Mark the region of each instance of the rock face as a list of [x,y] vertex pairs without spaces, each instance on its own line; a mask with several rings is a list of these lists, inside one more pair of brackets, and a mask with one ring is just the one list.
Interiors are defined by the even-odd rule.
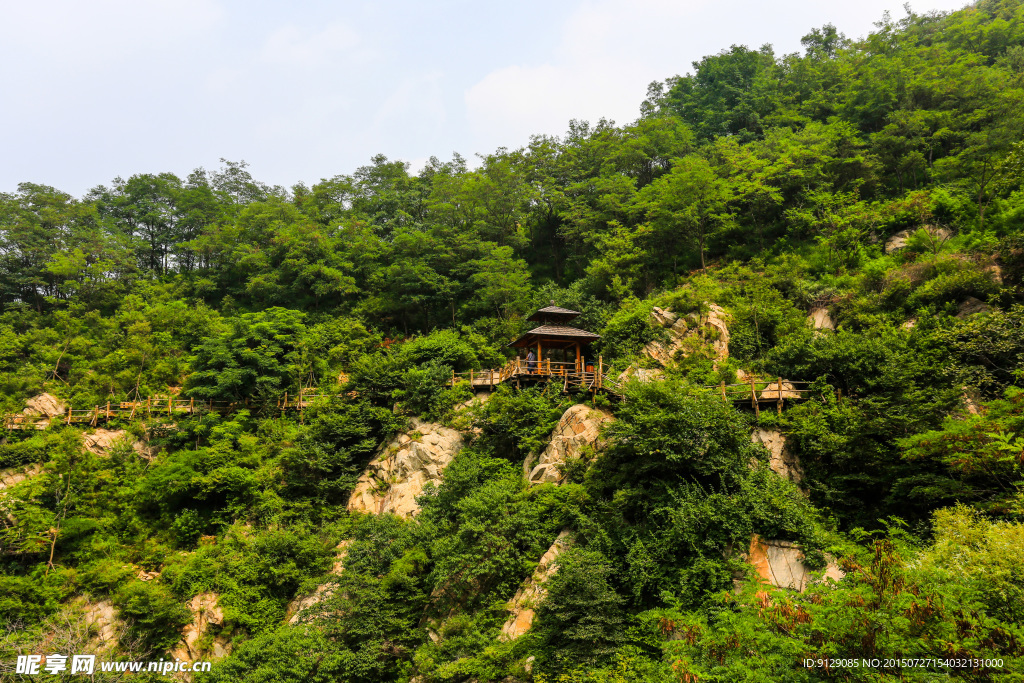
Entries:
[[974,297],[968,297],[958,305],[958,309],[957,318],[964,318],[976,314],[990,311],[992,308],[982,301]]
[[835,325],[830,316],[828,309],[824,307],[818,307],[811,310],[808,317],[808,321],[815,330],[836,330]]
[[948,229],[937,226],[926,225],[920,228],[910,229],[906,229],[896,233],[887,240],[884,247],[885,253],[890,253],[905,248],[911,236],[919,229],[923,229],[930,235],[932,239],[939,243],[943,242],[949,239],[952,234]]
[[557,558],[572,545],[573,540],[569,531],[562,531],[549,549],[542,557],[535,571],[517,592],[507,605],[510,615],[501,630],[500,638],[505,641],[511,641],[521,636],[531,628],[536,608],[547,594],[545,584],[558,570]]
[[21,415],[15,416],[11,421],[13,425],[32,424],[38,430],[46,429],[54,418],[66,414],[66,406],[59,398],[47,393],[43,393],[27,400],[26,406]]
[[459,433],[452,429],[412,418],[409,431],[400,434],[382,449],[360,477],[347,506],[347,510],[379,514],[392,513],[405,518],[415,515],[420,509],[415,500],[422,493],[427,482],[439,483],[443,471],[462,447],[463,441]]
[[565,480],[564,465],[568,460],[582,457],[586,448],[592,447],[600,448],[599,440],[601,427],[614,419],[610,414],[578,404],[566,410],[552,434],[548,445],[538,458],[528,458],[524,464],[524,472],[531,485],[549,482],[559,484]]
[[766,401],[781,399],[798,399],[802,396],[795,388],[793,384],[783,379],[781,382],[781,397],[780,394],[780,381],[770,382],[759,395],[759,401]]
[[39,474],[44,467],[40,464],[28,465],[0,470],[0,490],[11,487]]
[[[207,592],[195,596],[186,604],[193,614],[193,620],[183,628],[181,640],[171,653],[173,657],[184,660],[193,661],[200,658],[209,658],[211,654],[205,652],[198,647],[198,641],[210,631],[212,627],[222,627],[224,622],[224,614],[218,603],[218,594]],[[223,657],[230,653],[231,647],[230,640],[223,636],[217,634],[212,643],[212,658],[218,658]]]
[[[312,594],[295,598],[287,607],[286,618],[289,624],[294,624],[298,623],[304,611],[318,604],[335,593],[337,587],[335,583],[330,581],[317,587]],[[336,559],[332,568],[331,573],[336,576],[340,576],[344,570],[344,562],[351,544],[352,540],[344,540],[336,547]]]
[[642,382],[650,382],[660,380],[664,374],[663,370],[658,369],[638,368],[631,365],[617,377],[617,381],[620,383],[633,379]]
[[800,483],[804,475],[798,458],[786,448],[786,438],[782,433],[776,430],[767,430],[758,428],[751,434],[752,442],[763,445],[769,452],[770,456],[769,464],[771,469],[780,476],[796,483]]
[[[755,569],[759,577],[764,581],[775,587],[804,591],[813,580],[811,572],[803,562],[804,556],[797,544],[788,541],[766,540],[761,539],[756,535],[752,535],[746,559]],[[838,581],[845,575],[830,557],[823,578]]]
[[711,347],[716,362],[722,361],[728,358],[728,344],[729,340],[728,315],[724,309],[715,304],[710,304],[707,316],[691,314],[682,319],[670,310],[653,307],[649,318],[654,325],[666,329],[669,336],[668,341],[656,341],[648,343],[644,349],[644,354],[666,367],[673,363],[677,354],[687,354],[692,344],[703,336],[711,336]]
[[96,649],[101,652],[115,649],[118,645],[118,636],[123,630],[120,626],[117,613],[111,602],[107,601],[102,601],[95,603],[87,602],[84,607],[83,621],[90,631],[99,641]]
[[99,428],[90,433],[83,435],[83,442],[85,449],[97,455],[108,456],[119,441],[128,441],[133,449],[141,456],[148,458],[153,456],[153,450],[141,441],[132,439],[131,435],[125,430],[110,430]]

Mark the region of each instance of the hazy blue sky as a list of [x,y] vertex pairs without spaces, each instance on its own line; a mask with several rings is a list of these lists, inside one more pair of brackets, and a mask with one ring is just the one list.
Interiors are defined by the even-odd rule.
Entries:
[[[561,134],[570,119],[634,121],[649,82],[689,71],[692,61],[735,44],[773,44],[777,54],[797,51],[807,30],[831,22],[850,38],[865,35],[888,8],[896,18],[903,15],[901,0],[845,2],[721,0],[589,0],[494,2],[385,0],[284,2],[225,0],[0,0],[0,143],[0,191],[13,191],[22,180],[50,184],[77,195],[120,174],[169,171],[184,175],[197,166],[216,168],[221,157],[248,161],[256,178],[285,186],[351,172],[378,152],[420,166],[431,154],[448,159],[454,150],[466,156],[524,144],[531,133]],[[958,9],[964,0],[931,0],[914,4],[915,11]]]

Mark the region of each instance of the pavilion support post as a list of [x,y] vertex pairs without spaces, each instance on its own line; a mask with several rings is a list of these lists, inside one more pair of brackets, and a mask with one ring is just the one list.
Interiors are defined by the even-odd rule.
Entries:
[[575,343],[576,358],[575,363],[577,372],[581,372],[581,346],[579,342]]

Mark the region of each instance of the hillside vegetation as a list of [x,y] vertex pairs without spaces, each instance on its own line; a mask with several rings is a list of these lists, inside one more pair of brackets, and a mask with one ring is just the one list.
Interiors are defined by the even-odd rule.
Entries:
[[[218,661],[195,681],[404,683],[899,680],[1024,680],[1024,2],[982,0],[958,12],[886,18],[863,40],[850,40],[831,25],[808,32],[801,55],[735,46],[694,63],[691,73],[652,84],[633,124],[572,122],[561,137],[534,136],[523,148],[429,163],[417,174],[381,155],[353,173],[289,188],[261,184],[240,161],[187,175],[139,174],[98,186],[81,199],[33,182],[0,196],[0,414],[14,414],[43,392],[76,409],[167,396],[236,403],[236,410],[173,415],[174,420],[113,420],[114,443],[87,449],[81,424],[2,432],[0,476],[0,676],[11,675],[15,654],[99,652],[108,658],[159,659],[171,652]],[[524,317],[550,301],[583,313],[574,324],[603,335],[592,350],[612,372],[659,369],[655,381],[622,381],[621,396],[501,387],[484,403],[451,373],[498,367],[514,354],[506,344],[532,326]],[[366,466],[423,437],[428,422],[456,430],[461,448],[418,499],[416,516],[349,512],[349,499]],[[522,464],[544,450],[567,408],[583,403],[608,417],[600,440],[563,464],[564,481],[529,486]],[[845,576],[795,591],[763,584],[742,556],[754,537],[798,544],[810,570],[838,567]],[[651,320],[654,306],[701,323],[716,305],[728,319],[728,356],[715,353],[716,334],[702,328],[669,363],[658,363],[644,348],[669,334]],[[751,376],[809,381],[811,398],[759,413],[721,400],[716,386]],[[511,601],[555,543],[561,549],[530,628],[516,639],[502,636]],[[806,658],[995,658],[1001,666],[804,667]],[[780,431],[804,473],[799,483],[777,475],[751,432]],[[280,411],[281,397],[310,387],[323,396],[301,411]],[[117,642],[80,625],[104,610]],[[807,315],[823,308],[836,329],[815,329]]]

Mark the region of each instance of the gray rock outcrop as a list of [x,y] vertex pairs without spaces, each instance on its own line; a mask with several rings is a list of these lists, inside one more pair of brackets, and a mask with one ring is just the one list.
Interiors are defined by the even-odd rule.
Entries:
[[108,456],[119,442],[125,442],[139,455],[146,458],[150,458],[154,455],[155,450],[142,441],[135,439],[125,430],[111,430],[99,428],[90,433],[83,433],[83,444],[86,450],[101,456]]
[[[804,556],[798,544],[787,541],[773,540],[764,540],[753,534],[748,551],[743,558],[753,566],[761,580],[775,587],[803,591],[814,581],[814,576],[804,562]],[[827,566],[821,580],[829,579],[835,581],[842,579],[844,575],[833,558],[829,557]]]
[[919,228],[910,229],[906,229],[896,233],[891,236],[886,240],[884,248],[885,253],[891,253],[899,250],[905,248],[910,238],[919,230],[924,230],[937,245],[949,239],[952,235],[951,231],[942,227],[930,225],[926,225]]
[[0,490],[12,487],[41,473],[43,468],[42,464],[32,464],[0,470]]
[[511,641],[521,636],[531,628],[536,609],[543,600],[547,593],[546,583],[558,570],[557,558],[573,544],[573,538],[568,530],[561,532],[548,550],[541,558],[533,574],[524,583],[507,605],[510,615],[501,629],[500,640]]
[[21,414],[15,416],[9,420],[11,428],[23,425],[31,425],[38,430],[46,429],[53,419],[66,414],[66,405],[58,398],[48,393],[43,393],[27,400],[26,405]]
[[193,614],[192,621],[183,628],[181,640],[171,653],[174,658],[190,661],[202,658],[221,658],[231,653],[231,642],[225,635],[217,634],[213,639],[209,651],[205,651],[199,647],[199,641],[210,632],[224,625],[224,614],[218,603],[218,594],[210,592],[204,592],[193,597],[186,605]]
[[666,367],[672,364],[678,355],[689,355],[694,342],[705,336],[711,336],[710,344],[716,363],[728,359],[728,346],[729,338],[728,321],[729,317],[725,310],[716,304],[710,304],[707,314],[703,316],[694,313],[682,318],[669,310],[654,306],[650,315],[651,323],[666,330],[668,334],[668,340],[651,342],[644,346],[644,354]]
[[382,449],[360,477],[347,505],[348,511],[378,514],[391,513],[407,519],[420,511],[415,497],[422,495],[427,482],[440,483],[443,471],[462,447],[463,439],[456,430],[412,418],[408,431],[400,434]]
[[[313,593],[295,598],[288,606],[286,614],[286,619],[289,624],[295,624],[299,622],[303,612],[317,605],[335,594],[337,587],[336,581],[328,581],[316,588]],[[335,561],[330,573],[335,576],[341,576],[344,570],[344,562],[352,542],[351,540],[344,540],[335,549]]]
[[770,453],[769,466],[775,473],[782,477],[799,484],[803,477],[803,472],[798,458],[786,446],[786,437],[777,430],[769,430],[758,428],[752,433],[751,438],[754,443],[763,445]]
[[600,449],[600,432],[603,425],[614,420],[610,414],[578,403],[566,410],[553,432],[546,448],[540,455],[528,458],[524,463],[524,473],[530,485],[534,485],[547,482],[559,484],[565,480],[564,466],[567,461],[583,457],[589,448]]
[[835,323],[831,318],[827,307],[816,307],[811,310],[808,316],[808,321],[815,330],[835,330]]

